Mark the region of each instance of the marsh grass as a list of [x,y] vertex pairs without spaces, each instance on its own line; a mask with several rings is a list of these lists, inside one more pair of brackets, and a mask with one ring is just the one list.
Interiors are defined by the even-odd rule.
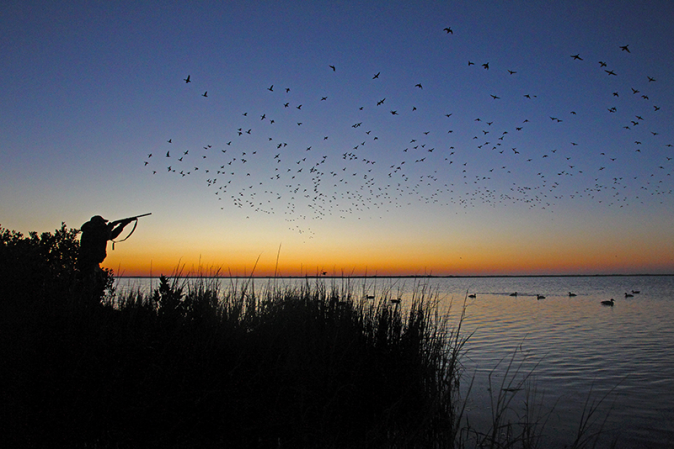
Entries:
[[455,406],[459,376],[458,359],[463,342],[458,333],[444,327],[434,299],[421,292],[408,304],[393,303],[389,294],[367,301],[346,282],[328,287],[323,281],[309,282],[297,287],[270,285],[256,288],[252,279],[233,281],[225,288],[208,276],[187,279],[179,274],[162,278],[151,294],[131,290],[122,297],[108,296],[98,308],[53,307],[14,311],[13,337],[22,343],[5,347],[14,375],[9,384],[13,393],[4,394],[3,426],[10,431],[3,436],[12,446],[58,447],[94,444],[100,447],[292,447],[450,447],[459,419]]

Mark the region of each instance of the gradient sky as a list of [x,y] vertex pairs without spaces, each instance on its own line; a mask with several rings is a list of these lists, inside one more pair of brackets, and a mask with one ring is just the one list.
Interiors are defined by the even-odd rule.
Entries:
[[284,2],[4,2],[0,22],[0,110],[0,226],[22,232],[55,230],[63,222],[76,229],[97,213],[111,220],[148,212],[129,241],[118,244],[103,264],[121,275],[169,273],[177,268],[237,274],[377,274],[491,275],[508,274],[674,273],[674,116],[673,1],[616,1]]

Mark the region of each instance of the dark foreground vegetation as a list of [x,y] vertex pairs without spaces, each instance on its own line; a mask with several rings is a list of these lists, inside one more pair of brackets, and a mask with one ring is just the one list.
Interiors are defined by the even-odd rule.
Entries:
[[[0,370],[1,386],[0,443],[1,447],[177,448],[278,448],[389,448],[536,447],[543,426],[526,418],[515,424],[505,420],[507,404],[499,399],[492,428],[481,432],[471,429],[462,413],[464,401],[459,397],[460,357],[465,339],[439,315],[436,302],[423,289],[407,304],[400,304],[387,294],[373,300],[356,293],[347,280],[328,288],[323,282],[309,281],[298,289],[274,285],[273,281],[256,291],[252,281],[235,281],[227,288],[210,278],[163,277],[153,293],[132,292],[120,297],[115,294],[110,271],[107,294],[90,302],[82,301],[74,262],[78,247],[77,232],[63,227],[53,233],[23,235],[0,228]],[[573,447],[588,443],[579,436]]]

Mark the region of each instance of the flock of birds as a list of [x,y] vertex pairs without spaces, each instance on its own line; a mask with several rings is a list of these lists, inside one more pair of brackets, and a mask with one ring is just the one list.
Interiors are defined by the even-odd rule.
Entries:
[[[612,298],[609,300],[605,300],[601,301],[601,305],[607,306],[611,306],[611,307],[615,304],[615,300]],[[630,292],[625,292],[625,298],[632,298],[635,294],[640,294],[640,290],[633,290]],[[537,300],[546,299],[546,296],[541,294],[530,295],[536,296]],[[522,295],[517,292],[514,292],[509,294],[510,297],[517,297]],[[472,293],[468,295],[468,298],[474,299],[478,298],[476,293]],[[575,297],[578,295],[572,292],[568,292],[568,297]]]
[[[593,155],[588,145],[572,136],[574,128],[593,119],[586,110],[558,110],[546,116],[529,116],[528,102],[537,102],[543,93],[521,91],[515,99],[511,93],[490,92],[485,98],[496,103],[510,102],[513,108],[508,120],[493,117],[488,107],[484,115],[457,120],[460,112],[450,110],[419,121],[419,129],[401,140],[395,120],[415,120],[430,100],[422,82],[411,84],[403,102],[394,90],[375,99],[354,98],[349,123],[345,124],[346,117],[329,118],[332,93],[328,92],[304,103],[294,88],[269,83],[265,87],[268,97],[265,110],[240,110],[238,122],[225,131],[226,139],[189,147],[169,136],[163,149],[144,154],[144,164],[152,174],[167,173],[178,178],[198,176],[218,200],[222,210],[234,207],[260,214],[282,215],[292,230],[312,236],[311,222],[331,215],[343,218],[366,215],[373,217],[420,202],[443,207],[470,208],[482,203],[492,206],[514,203],[552,211],[556,200],[584,198],[617,207],[625,207],[649,197],[663,198],[672,194],[671,174],[674,170],[672,144],[660,140],[660,130],[651,126],[661,107],[647,91],[658,80],[649,73],[629,86],[608,82],[621,75],[604,60],[589,63],[581,54],[572,54],[568,60],[592,77],[599,71],[606,74],[603,113],[611,116],[616,127],[602,131],[612,135],[624,133],[623,145],[603,147]],[[527,142],[527,131],[532,127],[568,138],[555,147],[539,148]],[[516,79],[520,71],[469,60],[464,68]],[[628,177],[617,169],[641,165],[645,168]],[[629,57],[630,47],[624,44],[611,57]],[[327,65],[325,76],[339,76],[340,70],[334,65]],[[368,76],[370,83],[378,83],[386,75],[379,71]],[[181,81],[186,88],[195,82],[189,74]],[[328,116],[332,125],[323,127],[322,116]],[[207,88],[198,94],[210,102]],[[455,34],[449,26],[443,32]],[[423,125],[432,122],[442,125]]]

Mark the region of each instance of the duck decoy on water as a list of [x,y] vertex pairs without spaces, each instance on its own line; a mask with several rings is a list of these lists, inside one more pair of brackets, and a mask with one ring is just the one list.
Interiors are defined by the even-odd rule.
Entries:
[[638,290],[632,290],[632,294],[638,294],[641,292]]
[[518,296],[518,293],[516,292],[512,293],[508,296],[514,297]]
[[547,298],[543,295],[537,294],[537,298],[538,300]]
[[573,297],[578,296],[574,293],[570,292],[568,294],[569,297]]
[[625,292],[627,293],[625,293],[625,298],[629,298],[634,297],[634,295],[630,293]]
[[614,299],[612,298],[608,301],[601,301],[601,304],[605,306],[613,306],[614,304]]
[[470,298],[476,298],[476,294],[471,294],[467,296]]

